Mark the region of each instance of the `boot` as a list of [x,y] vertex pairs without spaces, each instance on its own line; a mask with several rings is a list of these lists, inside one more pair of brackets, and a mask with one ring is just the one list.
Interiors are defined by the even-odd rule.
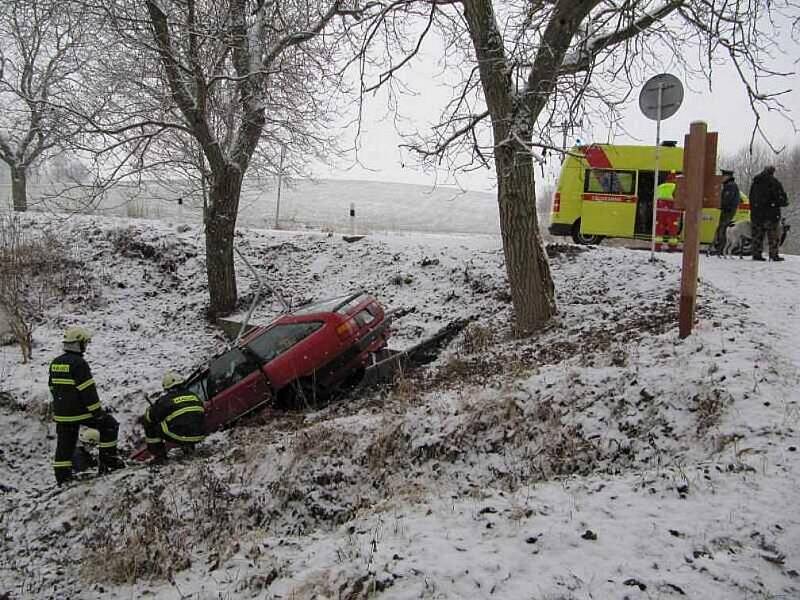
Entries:
[[774,261],[778,262],[786,260],[782,257],[778,255],[773,255],[775,256],[770,256],[770,261]]
[[150,466],[157,466],[165,464],[167,461],[167,452],[165,444],[160,443],[158,444],[148,444],[148,449],[152,457],[147,463]]
[[74,480],[73,474],[68,474],[56,475],[56,483],[59,488],[63,488],[69,486]]
[[753,255],[753,260],[756,261],[764,261],[766,260],[763,256],[759,255]]
[[98,471],[98,475],[103,475],[113,471],[125,468],[125,462],[116,454],[109,454],[111,455],[100,456]]

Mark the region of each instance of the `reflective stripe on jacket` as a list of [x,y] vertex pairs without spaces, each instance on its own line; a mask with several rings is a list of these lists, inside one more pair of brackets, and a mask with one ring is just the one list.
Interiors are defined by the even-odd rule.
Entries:
[[52,361],[49,367],[49,385],[53,400],[52,405],[53,421],[64,423],[80,422],[90,419],[100,411],[101,406],[94,381],[88,364],[80,353],[67,351]]
[[198,396],[179,386],[175,389],[170,390],[157,400],[155,404],[146,410],[145,419],[147,423],[158,423],[166,438],[185,443],[195,443],[203,440],[205,436],[204,423],[204,405]]

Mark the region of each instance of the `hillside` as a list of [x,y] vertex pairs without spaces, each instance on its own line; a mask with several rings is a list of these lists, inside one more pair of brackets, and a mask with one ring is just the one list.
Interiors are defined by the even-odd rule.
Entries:
[[[252,264],[295,305],[356,288],[371,290],[386,306],[416,309],[397,322],[391,345],[405,348],[459,316],[475,316],[475,323],[429,367],[406,374],[392,386],[301,413],[265,412],[241,427],[212,435],[194,458],[173,461],[158,469],[128,470],[54,493],[52,482],[53,427],[47,417],[47,362],[59,352],[63,327],[81,323],[96,334],[87,354],[104,403],[116,412],[127,447],[142,434],[136,423],[168,364],[185,373],[225,344],[203,318],[206,300],[202,235],[195,224],[87,216],[64,219],[32,214],[21,217],[27,239],[46,239],[52,254],[37,265],[36,295],[43,300],[43,315],[34,332],[33,361],[23,366],[16,346],[0,346],[0,421],[5,436],[0,451],[0,597],[17,598],[382,598],[581,598],[787,598],[800,596],[800,520],[796,508],[800,364],[798,302],[800,263],[794,256],[779,264],[703,258],[696,333],[679,341],[675,310],[680,256],[664,255],[651,265],[647,253],[614,248],[549,247],[560,312],[548,329],[529,339],[513,340],[502,252],[497,236],[383,233],[350,244],[324,233],[240,229],[236,244]],[[238,272],[243,311],[255,284],[241,263]],[[278,313],[278,303],[268,300],[253,317],[264,323]]]

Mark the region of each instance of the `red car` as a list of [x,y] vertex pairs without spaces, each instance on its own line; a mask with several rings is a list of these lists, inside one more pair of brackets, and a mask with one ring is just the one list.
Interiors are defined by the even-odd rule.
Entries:
[[[354,294],[335,298],[306,306],[276,319],[268,325],[254,327],[231,348],[214,358],[187,378],[188,387],[206,403],[205,428],[208,433],[215,431],[248,413],[266,404],[284,408],[313,403],[314,399],[327,397],[344,387],[357,383],[363,375],[365,367],[386,347],[390,321],[381,305],[371,294],[360,291]],[[145,448],[134,453],[133,458],[141,460],[149,456]]]

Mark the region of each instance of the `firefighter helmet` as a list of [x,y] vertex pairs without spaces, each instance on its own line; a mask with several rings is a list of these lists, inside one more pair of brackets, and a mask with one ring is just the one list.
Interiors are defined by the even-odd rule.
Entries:
[[162,379],[162,386],[164,390],[169,389],[184,382],[183,378],[175,372],[169,370],[165,372],[165,373]]
[[85,328],[78,326],[74,326],[65,330],[63,341],[65,343],[72,343],[76,342],[83,343],[87,343],[91,341],[92,337],[90,332]]
[[82,428],[79,435],[79,440],[83,443],[89,445],[97,445],[100,440],[100,434],[98,430],[93,428]]

